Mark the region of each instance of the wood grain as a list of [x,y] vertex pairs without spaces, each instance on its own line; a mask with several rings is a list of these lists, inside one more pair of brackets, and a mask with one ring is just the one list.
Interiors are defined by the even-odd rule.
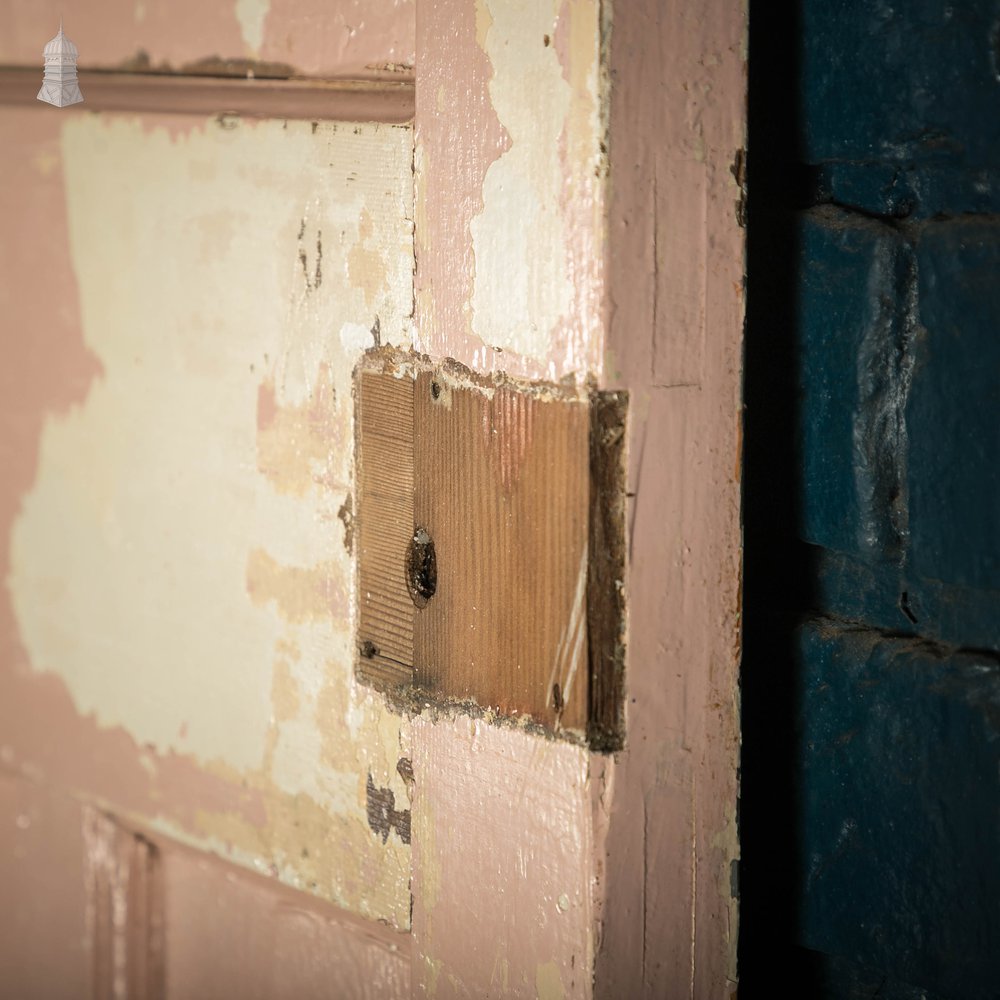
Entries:
[[414,527],[413,379],[362,371],[358,381],[359,442],[358,475],[358,569],[359,617],[358,674],[379,687],[411,683],[414,663],[413,632],[415,606],[411,600],[404,575],[405,560]]
[[626,619],[625,585],[626,425],[628,394],[623,391],[592,392],[590,411],[590,516],[589,535],[590,553],[587,590],[589,681],[588,737],[592,748],[607,751],[620,751],[624,742],[625,623]]
[[491,391],[448,386],[432,373],[420,373],[415,385],[415,517],[435,541],[439,571],[438,593],[416,617],[414,640],[416,681],[422,688],[513,716],[526,714],[549,728],[586,729],[586,604],[588,489],[588,414],[587,401],[547,399],[505,386]]
[[[622,465],[624,395],[613,395],[613,403],[556,387],[514,383],[504,378],[477,378],[428,365],[416,372],[407,364],[406,373],[364,370],[359,377],[359,675],[381,686],[413,685],[422,698],[465,703],[591,741],[607,750],[621,745],[623,520]],[[406,576],[412,540],[427,537],[433,542],[436,577],[432,596],[422,599]]]

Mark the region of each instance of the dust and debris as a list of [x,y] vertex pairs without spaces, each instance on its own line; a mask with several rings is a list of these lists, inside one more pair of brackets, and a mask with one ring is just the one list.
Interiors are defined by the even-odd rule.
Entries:
[[625,500],[628,393],[604,391],[593,393],[591,404],[590,460],[591,495],[590,532],[587,595],[588,647],[591,690],[591,717],[588,724],[590,745],[594,750],[613,751],[622,748],[624,736],[625,592],[621,582],[625,576]]
[[224,58],[214,55],[187,62],[177,68],[164,59],[154,65],[148,52],[140,47],[135,54],[110,67],[119,72],[165,75],[265,79],[288,79],[297,74],[295,68],[287,63],[254,60],[247,58]]
[[392,74],[396,76],[412,76],[414,72],[414,66],[408,63],[392,62],[386,62],[370,63],[365,65],[365,69],[380,74]]
[[739,148],[736,152],[730,170],[739,189],[739,197],[736,203],[736,216],[738,225],[742,228],[746,228],[747,196],[747,185],[746,181],[747,165],[746,148]]

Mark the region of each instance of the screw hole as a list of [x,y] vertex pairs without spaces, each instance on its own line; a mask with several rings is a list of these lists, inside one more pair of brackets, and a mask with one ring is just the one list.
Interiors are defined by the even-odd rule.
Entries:
[[430,389],[432,397],[435,400],[439,398],[441,393],[441,388],[438,382],[432,381]]
[[371,640],[366,640],[361,643],[360,652],[363,658],[372,659],[379,655],[379,649]]
[[429,534],[424,528],[418,527],[415,531],[407,551],[406,566],[406,579],[411,598],[418,608],[424,607],[436,592],[437,580],[436,554],[434,544]]
[[554,708],[557,714],[559,714],[563,711],[564,703],[559,683],[554,683],[552,689],[552,699]]

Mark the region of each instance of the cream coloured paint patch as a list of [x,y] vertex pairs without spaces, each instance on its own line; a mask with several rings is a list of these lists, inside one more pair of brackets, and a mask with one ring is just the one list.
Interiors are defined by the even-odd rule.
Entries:
[[558,967],[554,962],[539,964],[536,973],[536,995],[539,1000],[564,1000],[565,995]]
[[[362,344],[339,335],[343,328],[379,326],[382,342],[408,345],[412,291],[411,131],[407,127],[269,122],[256,124],[207,121],[171,132],[130,117],[82,115],[63,125],[62,150],[71,242],[85,341],[104,369],[81,407],[47,421],[40,444],[38,474],[12,532],[10,592],[33,667],[62,677],[81,713],[129,731],[139,744],[195,756],[207,768],[260,792],[269,816],[266,830],[237,829],[232,818],[202,817],[203,840],[364,914],[404,927],[408,921],[408,848],[393,837],[385,845],[366,826],[365,779],[406,794],[395,765],[410,741],[404,725],[375,695],[354,685],[350,598],[352,570],[337,512],[351,488],[351,372]],[[316,833],[311,843],[301,843],[303,827]]]
[[270,8],[270,0],[235,0],[234,10],[244,42],[254,57],[258,54],[263,41],[264,29],[264,23]]
[[549,354],[550,334],[571,303],[572,285],[566,266],[565,233],[561,204],[563,179],[558,146],[570,110],[571,90],[563,75],[555,49],[542,43],[543,36],[551,32],[559,4],[550,2],[477,0],[477,34],[495,69],[489,88],[492,104],[511,141],[511,147],[491,165],[482,184],[483,210],[470,224],[476,263],[472,329],[487,345],[508,349],[541,361]]

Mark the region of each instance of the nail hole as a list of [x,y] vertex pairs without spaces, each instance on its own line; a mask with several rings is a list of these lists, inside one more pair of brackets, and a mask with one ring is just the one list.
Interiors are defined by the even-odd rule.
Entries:
[[371,640],[366,640],[361,643],[360,652],[363,658],[372,659],[379,654],[379,649]]
[[433,399],[438,399],[440,395],[441,391],[440,385],[436,381],[432,381],[431,386],[431,394]]
[[414,604],[419,608],[424,607],[436,592],[437,582],[436,554],[433,541],[425,529],[417,527],[407,551],[406,568],[407,585]]
[[564,705],[559,683],[554,683],[552,690],[552,697],[553,705],[557,714],[562,712]]

